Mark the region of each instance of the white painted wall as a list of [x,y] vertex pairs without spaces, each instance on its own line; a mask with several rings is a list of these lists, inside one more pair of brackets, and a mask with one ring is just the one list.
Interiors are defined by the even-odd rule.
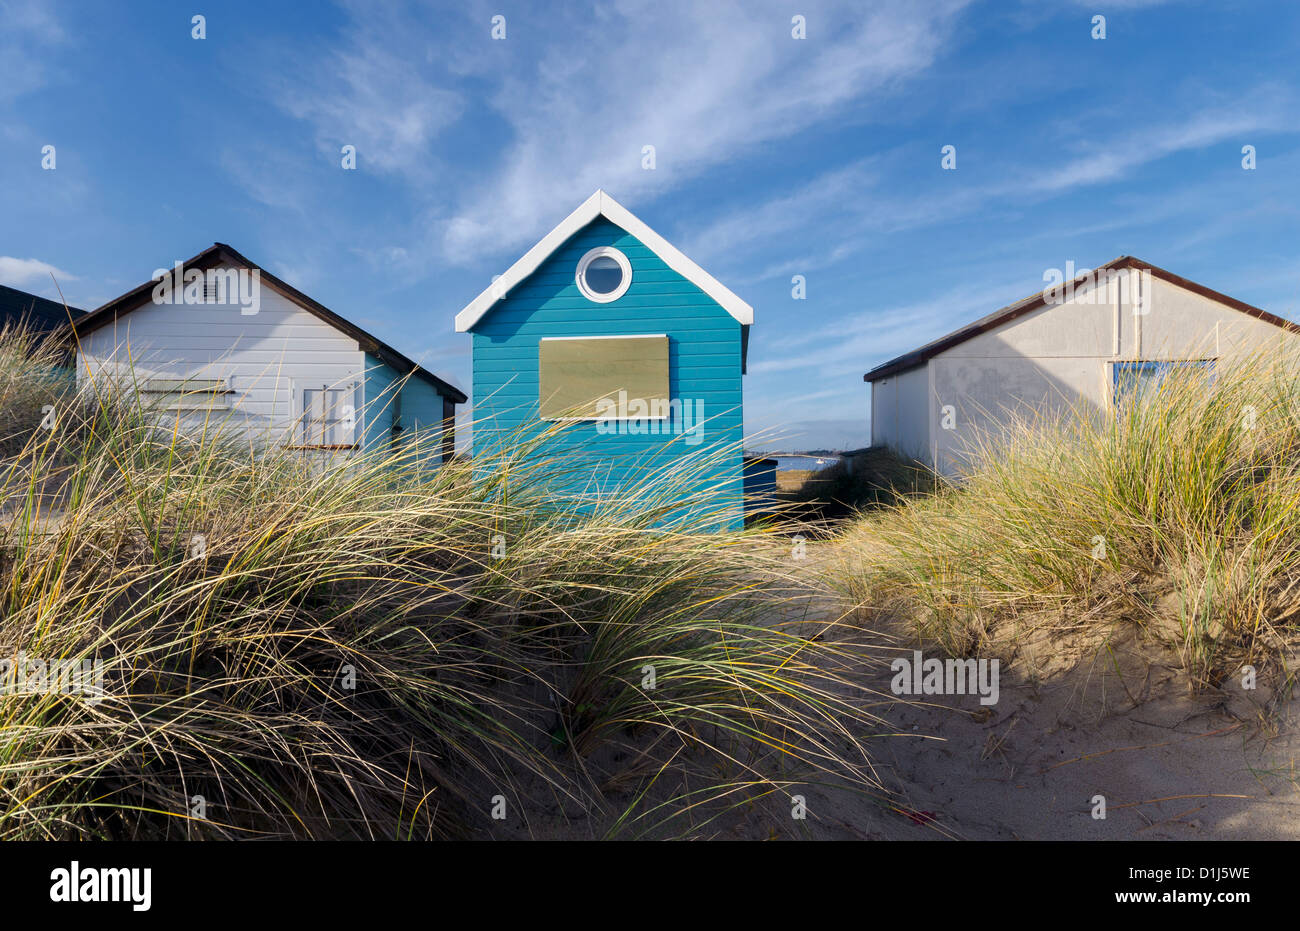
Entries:
[[903,455],[928,462],[930,454],[930,428],[932,421],[929,408],[930,397],[927,367],[918,367],[876,382],[872,386],[872,445],[890,446]]
[[[1039,309],[942,352],[922,366],[873,385],[873,443],[888,444],[911,456],[918,436],[927,436],[930,447],[920,458],[946,475],[957,473],[973,436],[992,431],[1012,413],[1035,415],[1052,410],[1099,414],[1110,409],[1113,361],[1226,359],[1277,344],[1295,334],[1151,275],[1146,313],[1135,315],[1132,301],[1119,301],[1120,289],[1094,298],[1089,291],[1078,293],[1068,302]],[[955,429],[942,429],[943,408],[953,407]],[[877,410],[882,418],[877,432]]]
[[[154,377],[227,378],[233,391],[231,421],[253,431],[283,438],[300,412],[297,407],[302,387],[357,385],[358,438],[362,435],[360,424],[365,358],[357,342],[263,284],[259,312],[242,316],[239,304],[146,304],[84,337],[78,357],[78,380],[84,385],[88,378],[117,378],[127,382],[133,369],[136,381]],[[224,413],[212,413],[213,421],[224,417]]]

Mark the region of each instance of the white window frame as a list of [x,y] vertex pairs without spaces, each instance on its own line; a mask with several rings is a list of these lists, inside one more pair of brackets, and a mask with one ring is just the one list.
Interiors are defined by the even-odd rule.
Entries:
[[[582,256],[577,265],[575,280],[580,293],[589,300],[598,303],[609,303],[617,300],[623,296],[629,288],[632,280],[632,267],[626,255],[613,246],[600,246],[590,250]],[[618,288],[606,294],[595,292],[589,289],[585,280],[585,273],[591,262],[600,257],[611,257],[620,267],[623,277]]]
[[[295,412],[292,437],[289,448],[332,451],[360,450],[364,430],[357,396],[361,386],[360,382],[342,382],[330,383],[296,379],[291,382],[292,401]],[[342,406],[352,408],[351,443],[314,443],[308,429],[310,412],[307,407],[307,391],[343,391],[345,398],[350,391],[350,401]],[[324,420],[317,423],[333,425],[347,421],[347,416],[333,420]]]

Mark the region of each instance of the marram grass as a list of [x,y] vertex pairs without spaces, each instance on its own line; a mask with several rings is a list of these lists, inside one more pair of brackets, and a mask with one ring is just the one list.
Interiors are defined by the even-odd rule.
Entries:
[[431,471],[419,442],[330,469],[232,439],[215,416],[202,434],[185,433],[103,385],[79,396],[36,377],[39,359],[19,350],[2,355],[7,453],[0,471],[0,657],[101,662],[102,698],[34,688],[0,691],[0,838],[428,838],[490,836],[699,836],[768,798],[788,821],[788,787],[817,781],[875,793],[866,745],[876,723],[854,670],[865,661],[846,626],[804,617],[808,590],[787,565],[789,549],[766,531],[697,533],[683,514],[708,515],[707,463],[692,461],[646,476],[644,488],[626,500],[573,501],[563,492],[575,464],[547,460],[541,438],[525,438],[492,459],[457,460]]
[[1005,431],[985,434],[972,444],[965,474],[953,485],[858,520],[844,536],[835,580],[863,605],[894,607],[922,637],[938,639],[952,653],[1012,651],[1027,634],[1086,628],[1108,637],[1132,626],[1176,649],[1193,685],[1215,684],[1248,664],[1275,669],[1287,682],[1286,647],[1295,642],[1300,595],[1300,374],[1296,358],[1276,350],[1204,370],[1173,372],[1160,387],[1110,413],[1081,407],[1050,419],[1011,418]]

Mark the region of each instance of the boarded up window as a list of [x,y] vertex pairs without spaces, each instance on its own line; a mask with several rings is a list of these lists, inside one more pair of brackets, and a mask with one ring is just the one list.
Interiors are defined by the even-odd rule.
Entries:
[[194,378],[151,378],[144,381],[139,390],[144,404],[155,409],[188,411],[225,410],[230,409],[230,399],[234,392],[230,389],[224,379]]
[[300,445],[308,447],[349,448],[355,444],[356,428],[356,409],[354,403],[355,387],[332,387],[323,385],[318,387],[304,389],[302,393],[302,410],[298,441]]
[[643,399],[652,411],[662,409],[669,397],[669,348],[667,335],[594,338],[550,338],[539,341],[539,415],[545,419],[594,419],[604,413],[603,399],[618,404],[621,391],[628,400]]

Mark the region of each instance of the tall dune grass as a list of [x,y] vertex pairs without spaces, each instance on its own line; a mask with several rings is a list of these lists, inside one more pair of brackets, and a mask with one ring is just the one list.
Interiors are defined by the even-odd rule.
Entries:
[[[849,629],[804,615],[808,591],[786,564],[789,547],[761,532],[697,534],[679,515],[707,513],[711,503],[698,461],[647,476],[639,494],[593,502],[566,496],[574,463],[549,461],[526,441],[492,459],[456,460],[430,471],[421,441],[322,470],[285,453],[234,443],[218,424],[199,434],[181,432],[123,397],[60,395],[53,429],[15,415],[9,432],[23,440],[0,473],[0,656],[102,661],[105,693],[96,701],[39,688],[0,689],[0,838],[430,838],[477,836],[690,836],[808,779],[875,793],[866,747],[876,722],[854,672],[865,662]],[[37,391],[30,358],[6,355],[0,384]]]
[[9,459],[23,450],[46,416],[46,409],[67,398],[75,385],[68,366],[69,359],[66,344],[56,337],[36,330],[21,322],[7,322],[0,330],[0,458]]
[[838,578],[856,600],[895,606],[922,636],[936,638],[951,652],[1010,651],[1028,634],[1084,628],[1107,635],[1133,625],[1177,650],[1193,684],[1214,684],[1247,663],[1283,670],[1287,644],[1294,642],[1300,598],[1300,374],[1295,356],[1276,351],[1220,364],[1216,372],[1175,371],[1156,389],[1113,413],[1080,408],[1053,419],[1009,418],[1005,432],[977,437],[970,451],[968,472],[956,484],[857,522],[845,536]]

